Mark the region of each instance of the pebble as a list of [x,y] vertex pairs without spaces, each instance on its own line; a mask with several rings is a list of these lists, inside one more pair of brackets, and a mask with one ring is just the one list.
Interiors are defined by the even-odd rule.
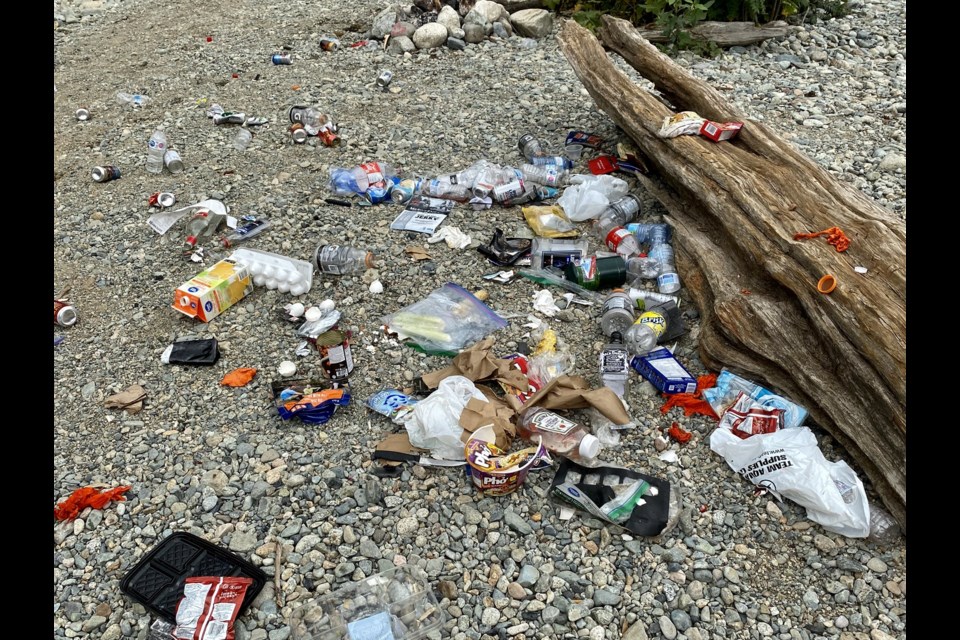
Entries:
[[816,534],[813,541],[816,548],[825,553],[829,553],[836,550],[836,545],[833,540],[821,534]]
[[593,597],[594,601],[597,606],[617,606],[621,600],[621,596],[604,589],[598,589],[594,591]]
[[887,571],[887,565],[880,559],[876,557],[873,557],[868,560],[866,564],[867,568],[875,573],[882,574]]
[[673,640],[677,637],[678,631],[672,620],[666,616],[661,616],[658,620],[658,622],[661,632],[666,640]]
[[567,613],[568,620],[571,622],[576,622],[576,621],[586,617],[590,614],[589,608],[581,604],[573,604],[568,608]]
[[456,599],[458,592],[456,583],[448,580],[442,580],[438,582],[438,588],[443,597],[452,601]]
[[501,618],[501,613],[497,608],[489,607],[484,609],[481,616],[481,620],[482,624],[488,627],[497,624]]
[[507,587],[507,592],[510,597],[519,600],[523,600],[526,596],[526,592],[524,588],[520,583],[516,582],[511,582]]
[[515,581],[523,587],[532,587],[540,577],[540,571],[535,567],[531,565],[525,565],[521,568],[518,579]]
[[531,527],[526,520],[516,514],[512,510],[508,509],[504,511],[504,520],[509,527],[521,535],[530,535],[533,531]]

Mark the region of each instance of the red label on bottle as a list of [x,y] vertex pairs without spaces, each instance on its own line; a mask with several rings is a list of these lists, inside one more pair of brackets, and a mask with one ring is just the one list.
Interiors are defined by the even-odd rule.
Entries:
[[617,251],[617,248],[624,238],[632,234],[625,228],[623,227],[617,227],[608,233],[605,240],[606,244],[611,251]]
[[367,174],[369,183],[372,185],[380,182],[384,180],[384,177],[379,163],[375,162],[368,162],[360,165],[360,168]]

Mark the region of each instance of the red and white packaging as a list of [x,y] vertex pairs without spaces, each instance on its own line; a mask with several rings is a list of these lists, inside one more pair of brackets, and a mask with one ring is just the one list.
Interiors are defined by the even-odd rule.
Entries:
[[186,578],[184,585],[184,596],[179,602],[176,613],[176,626],[173,633],[173,638],[184,640],[234,640],[235,636],[233,624],[238,614],[247,589],[253,583],[252,579],[239,577],[205,576]]
[[700,128],[700,134],[716,142],[727,140],[736,136],[744,124],[740,122],[733,122],[721,123],[705,120]]
[[718,427],[729,429],[736,436],[742,439],[746,439],[754,435],[761,434],[773,433],[783,428],[784,409],[769,409],[755,402],[752,398],[741,391],[733,405],[728,408],[723,414]]

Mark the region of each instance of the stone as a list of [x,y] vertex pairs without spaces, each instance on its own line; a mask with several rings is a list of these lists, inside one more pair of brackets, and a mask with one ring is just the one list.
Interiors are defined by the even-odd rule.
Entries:
[[451,36],[446,40],[446,45],[449,49],[458,51],[466,49],[466,43],[464,40],[456,38]]
[[825,535],[821,534],[816,534],[813,540],[814,546],[821,551],[827,553],[834,551],[836,548],[836,543]]
[[91,398],[96,389],[96,385],[95,381],[89,381],[82,387],[81,392],[81,397],[86,400]]
[[[418,26],[410,22],[402,21],[394,24],[390,31],[391,39],[398,37],[405,36],[409,38],[413,36]],[[376,270],[367,270],[371,272]]]
[[593,600],[597,606],[617,606],[621,600],[621,596],[604,589],[598,589],[594,591]]
[[677,628],[669,617],[665,616],[660,616],[658,623],[662,634],[666,640],[674,640],[677,636]]
[[807,590],[802,597],[802,599],[807,608],[813,611],[817,610],[820,605],[818,596],[815,592],[811,590]]
[[92,616],[83,623],[81,627],[81,630],[88,633],[98,628],[108,620],[105,617],[97,615]]
[[314,534],[307,534],[300,538],[297,542],[294,548],[294,551],[299,554],[304,554],[316,548],[321,542],[321,536]]
[[483,610],[481,617],[481,622],[486,626],[492,626],[498,623],[501,617],[501,614],[499,610],[493,607],[488,607]]
[[522,567],[516,582],[525,587],[531,587],[536,583],[540,576],[540,571],[532,565],[527,564]]
[[523,586],[517,582],[511,582],[507,587],[507,592],[510,597],[519,600],[523,600],[526,596],[526,592]]
[[546,624],[550,624],[554,622],[559,616],[561,612],[558,608],[554,606],[548,605],[541,612],[541,617],[542,621]]
[[690,616],[686,611],[679,609],[675,609],[670,612],[670,618],[679,633],[684,633],[691,627],[692,623]]
[[870,633],[870,640],[895,640],[895,638],[889,634],[879,629],[873,629]]
[[121,638],[122,632],[121,628],[119,624],[113,624],[106,629],[100,639],[101,640],[118,640]]
[[484,28],[480,25],[472,23],[468,24],[464,24],[462,28],[464,34],[463,38],[465,42],[472,44],[477,44],[483,41],[485,37]]
[[493,31],[493,35],[502,38],[506,38],[511,37],[504,25],[502,21],[498,21],[492,24]]
[[504,522],[513,530],[522,535],[530,535],[533,531],[531,527],[524,518],[523,518],[510,509],[506,509],[503,516]]
[[258,538],[256,530],[251,528],[238,529],[232,533],[229,545],[230,550],[245,553],[254,550],[258,545]]
[[284,626],[278,629],[271,630],[268,635],[269,640],[286,640],[290,637],[292,629],[288,626]]
[[648,640],[648,636],[646,632],[646,623],[641,619],[630,626],[624,634],[622,635],[621,640]]
[[483,518],[483,515],[476,509],[468,505],[464,505],[461,510],[464,517],[464,522],[469,525],[479,525]]
[[873,557],[868,560],[866,564],[867,568],[875,573],[879,573],[881,574],[887,572],[887,566],[881,559],[876,557]]
[[438,584],[438,588],[442,596],[447,599],[453,601],[457,598],[458,591],[456,583],[448,580],[441,580]]
[[453,35],[453,29],[460,29],[461,21],[459,14],[450,5],[445,5],[438,14],[436,21],[437,24],[441,24],[448,29],[448,35]]
[[769,516],[775,520],[779,521],[783,516],[783,514],[779,506],[773,501],[768,501],[766,505],[766,511]]
[[553,17],[552,13],[544,9],[526,9],[515,12],[510,16],[510,21],[517,33],[523,36],[534,38],[541,38],[551,34],[553,30]]
[[371,37],[378,40],[381,40],[390,33],[393,26],[397,21],[397,14],[396,9],[392,7],[388,7],[379,13],[373,20],[370,32]]
[[428,49],[438,47],[444,44],[448,37],[447,28],[434,22],[425,24],[418,28],[411,39],[418,49]]
[[722,571],[725,579],[734,584],[739,584],[740,580],[738,572],[733,567],[728,565],[724,567]]
[[417,48],[413,41],[407,36],[392,37],[387,48],[387,52],[394,54],[401,54],[416,51]]
[[481,16],[489,23],[493,23],[503,18],[509,17],[509,14],[501,4],[487,0],[478,0],[471,11]]
[[567,615],[569,622],[575,622],[588,616],[590,612],[589,608],[581,604],[573,604],[568,608]]
[[379,559],[381,555],[380,549],[376,543],[370,538],[364,538],[360,543],[359,548],[360,554],[366,558],[375,559]]
[[415,532],[419,529],[419,523],[417,519],[412,517],[408,517],[398,520],[396,527],[397,533],[402,536],[405,536]]

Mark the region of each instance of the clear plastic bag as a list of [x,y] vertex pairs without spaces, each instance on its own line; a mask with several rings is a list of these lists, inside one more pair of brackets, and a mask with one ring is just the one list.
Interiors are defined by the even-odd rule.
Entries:
[[415,405],[404,425],[413,446],[430,451],[433,457],[452,460],[464,460],[464,443],[461,439],[463,430],[459,423],[460,414],[470,399],[475,398],[486,402],[485,397],[470,380],[462,376],[449,376],[440,382],[437,389],[426,398]]
[[560,238],[577,237],[580,233],[567,217],[562,207],[555,205],[550,206],[537,206],[523,207],[522,212],[527,223],[533,232],[538,236],[548,238]]
[[448,283],[434,290],[423,299],[396,312],[383,317],[381,321],[387,326],[388,333],[396,334],[421,350],[433,354],[450,355],[480,340],[490,333],[507,325],[507,321],[499,316],[469,292],[454,283]]
[[623,180],[609,175],[577,175],[570,176],[570,181],[575,184],[567,188],[559,199],[558,203],[571,221],[578,222],[596,218],[612,203],[627,195],[629,188],[628,184]]

